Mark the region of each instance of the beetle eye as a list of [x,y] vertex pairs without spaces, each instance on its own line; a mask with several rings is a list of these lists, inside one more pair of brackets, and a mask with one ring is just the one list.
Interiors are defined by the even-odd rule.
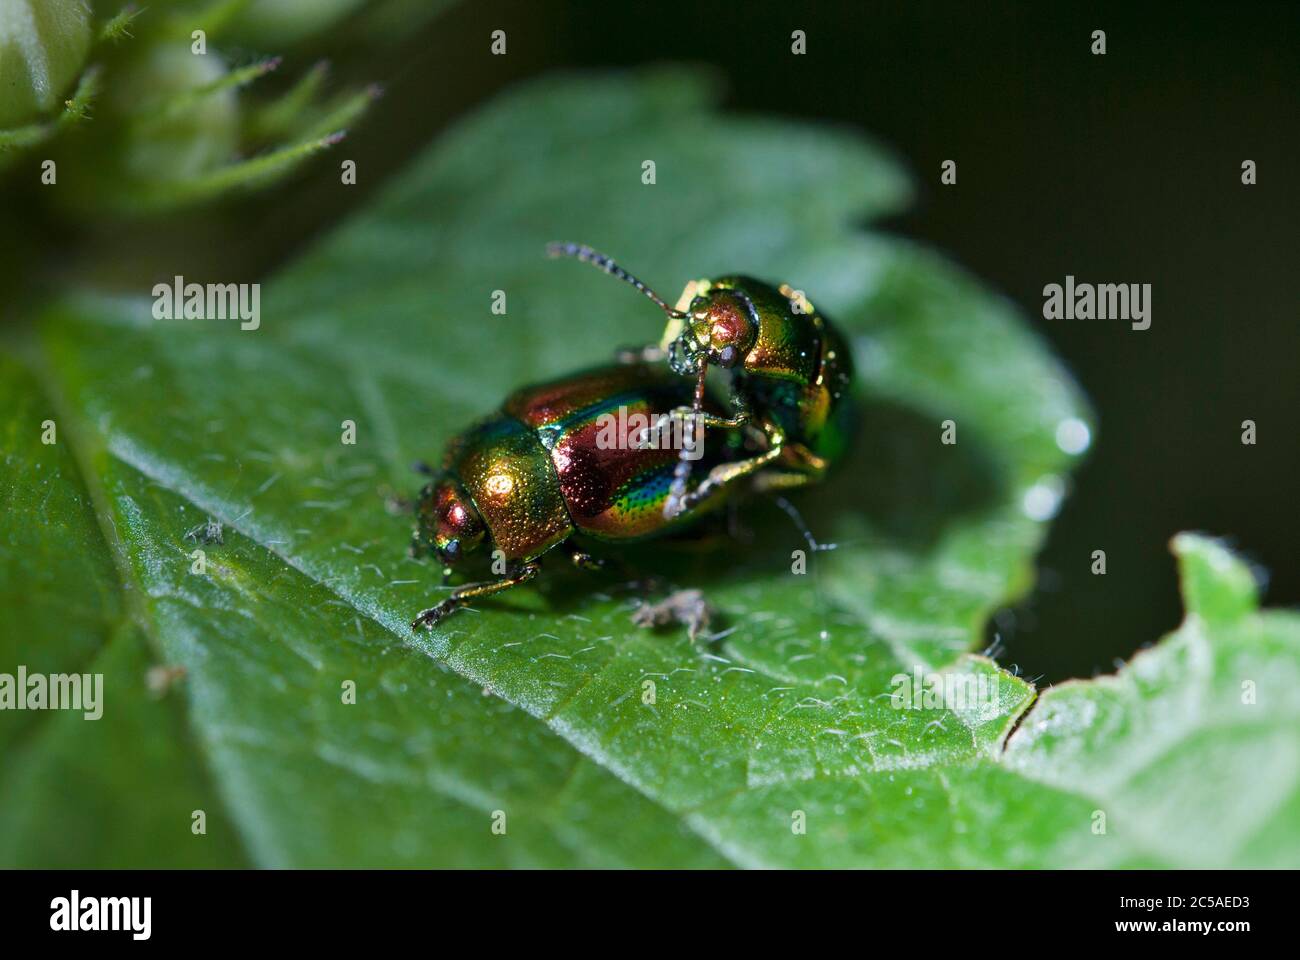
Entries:
[[733,367],[739,359],[739,352],[734,345],[728,345],[721,350],[718,354],[717,362],[724,367]]
[[474,550],[485,539],[485,527],[472,502],[452,479],[445,478],[434,485],[428,496],[421,499],[418,510],[419,535],[445,563],[452,563]]

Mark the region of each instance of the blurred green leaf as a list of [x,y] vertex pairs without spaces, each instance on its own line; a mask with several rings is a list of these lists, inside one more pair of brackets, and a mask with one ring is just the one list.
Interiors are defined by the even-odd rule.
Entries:
[[77,0],[44,0],[36,4],[29,0],[6,0],[0,8],[0,87],[5,95],[0,101],[0,127],[29,122],[43,113],[53,112],[62,96],[71,85],[83,66],[91,40],[91,19],[88,7]]
[[[265,286],[258,331],[239,331],[238,320],[154,321],[148,301],[79,298],[49,312],[37,359],[112,542],[128,609],[161,660],[187,669],[181,691],[214,788],[253,863],[273,865],[502,864],[937,866],[1294,863],[1297,848],[1295,685],[1272,685],[1296,672],[1295,619],[1255,612],[1234,560],[1216,567],[1208,540],[1181,542],[1193,610],[1182,630],[1115,680],[1062,686],[1030,711],[1034,689],[971,650],[990,611],[1029,586],[1033,554],[1070,480],[1057,431],[1077,436],[1090,417],[1073,383],[1002,301],[925,249],[854,228],[907,202],[907,183],[882,152],[853,135],[790,122],[719,115],[699,74],[671,70],[639,75],[549,79],[498,100],[448,134],[372,205]],[[549,564],[541,581],[412,636],[408,620],[441,593],[435,569],[404,556],[409,524],[384,511],[384,494],[416,487],[407,464],[437,457],[446,439],[517,386],[608,359],[616,346],[657,339],[660,315],[629,290],[575,264],[546,262],[541,247],[556,238],[602,247],[670,297],[688,279],[736,269],[803,289],[852,336],[865,417],[854,457],[823,488],[795,499],[815,536],[839,549],[809,554],[807,576],[791,573],[792,551],[809,547],[789,518],[767,501],[747,504],[755,542],[637,548],[628,561],[705,591],[723,615],[721,635],[706,643],[632,627],[624,585]],[[1283,751],[1265,789],[1247,798],[1216,786],[1206,770],[1230,745]],[[985,684],[976,703],[897,710],[898,676],[922,674]],[[206,573],[194,575],[187,532],[212,517],[224,524],[224,543],[205,545]],[[79,505],[50,511],[55,523],[84,538],[85,497],[63,488]],[[43,446],[16,473],[29,487],[60,453]],[[1258,713],[1234,714],[1242,679],[1258,682]],[[1235,826],[1207,840],[1195,817]],[[507,315],[489,312],[495,289],[507,292]],[[356,446],[339,443],[345,420],[357,423]],[[55,636],[51,621],[35,619],[32,637]],[[656,162],[656,184],[641,183],[643,161]],[[939,443],[946,420],[956,424],[957,444]],[[490,832],[494,810],[506,815],[506,835]],[[345,681],[356,681],[356,705],[341,702]],[[1276,655],[1284,669],[1245,674]],[[12,429],[39,432],[31,411]]]

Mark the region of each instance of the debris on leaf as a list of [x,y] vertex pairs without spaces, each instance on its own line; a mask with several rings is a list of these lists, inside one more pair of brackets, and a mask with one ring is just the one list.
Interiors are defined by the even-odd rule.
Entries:
[[161,698],[177,683],[185,677],[187,672],[185,666],[167,664],[153,666],[146,673],[146,685],[151,695],[155,698]]
[[205,544],[220,544],[224,543],[223,530],[223,523],[210,518],[186,532],[184,539],[194,542],[201,542]]
[[640,627],[659,628],[675,623],[686,625],[692,642],[709,626],[713,612],[699,589],[677,591],[660,601],[653,603],[645,602],[632,613],[632,621]]

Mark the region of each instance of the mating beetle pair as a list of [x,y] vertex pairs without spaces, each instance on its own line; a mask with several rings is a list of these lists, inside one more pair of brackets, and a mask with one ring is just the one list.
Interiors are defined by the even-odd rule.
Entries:
[[[531,580],[540,572],[540,556],[561,545],[579,567],[602,565],[581,547],[581,539],[623,544],[674,532],[744,490],[782,490],[817,482],[846,449],[852,433],[852,362],[846,342],[799,292],[738,275],[688,283],[675,308],[603,254],[577,244],[551,244],[549,255],[579,258],[636,287],[669,315],[661,343],[620,354],[619,363],[517,391],[498,412],[451,440],[440,468],[419,495],[412,555],[434,553],[450,571],[481,546],[498,549],[506,564],[502,579],[465,585],[415,618],[412,627],[431,626],[465,603]],[[667,430],[674,417],[686,425],[688,443],[677,451],[647,440],[630,414],[643,414],[655,431]],[[721,409],[706,392],[708,367],[728,371],[730,411]],[[601,430],[621,407],[628,411],[616,443],[597,442]]]

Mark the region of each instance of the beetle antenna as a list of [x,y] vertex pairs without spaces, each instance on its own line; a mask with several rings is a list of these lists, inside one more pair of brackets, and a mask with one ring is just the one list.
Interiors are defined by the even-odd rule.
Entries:
[[669,316],[676,319],[688,319],[688,314],[670,307],[658,294],[607,256],[583,244],[552,242],[547,245],[546,250],[549,257],[556,258],[564,256],[576,258],[580,261],[589,263],[606,273],[626,282],[641,292],[659,306]]

